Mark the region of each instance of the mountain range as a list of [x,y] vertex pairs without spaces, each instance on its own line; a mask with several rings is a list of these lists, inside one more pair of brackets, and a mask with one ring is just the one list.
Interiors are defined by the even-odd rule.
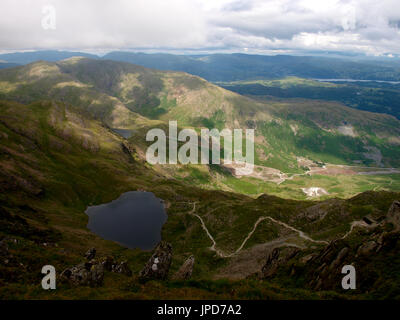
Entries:
[[158,53],[151,54],[119,51],[110,52],[102,56],[80,52],[58,51],[34,51],[32,52],[23,52],[0,54],[0,60],[18,64],[25,64],[40,60],[50,61],[54,62],[76,56],[81,56],[94,59],[99,59],[121,61],[161,70],[168,70],[181,71],[200,76],[209,81],[226,81],[249,80],[282,78],[288,76],[294,76],[306,78],[375,80],[400,81],[400,65],[397,61],[377,60],[347,59],[311,56],[300,56],[278,55],[273,56],[242,54],[237,53],[231,54],[224,54],[182,55]]
[[[165,70],[181,71],[196,75],[242,95],[271,96],[277,98],[304,98],[308,99],[337,101],[350,107],[373,112],[390,114],[400,119],[400,86],[399,77],[400,65],[395,59],[391,60],[365,59],[350,57],[336,58],[312,56],[271,56],[240,54],[182,55],[166,54],[151,54],[127,52],[111,52],[101,56],[86,53],[62,51],[34,51],[4,54],[0,55],[0,68],[12,67],[16,64],[25,64],[41,60],[54,62],[76,56],[80,56],[88,58],[128,62],[150,68]],[[323,83],[313,79],[325,79]]]

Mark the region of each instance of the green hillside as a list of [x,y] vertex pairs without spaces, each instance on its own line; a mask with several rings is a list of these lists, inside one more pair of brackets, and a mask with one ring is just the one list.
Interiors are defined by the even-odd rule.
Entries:
[[[81,113],[80,109],[60,102],[37,102],[29,105],[0,101],[0,164],[2,169],[0,175],[0,234],[2,249],[0,254],[4,262],[0,267],[0,298],[5,299],[93,299],[210,298],[249,299],[326,299],[339,298],[346,299],[379,297],[398,298],[396,252],[396,233],[390,223],[354,231],[345,241],[339,242],[333,247],[326,245],[329,241],[346,237],[352,223],[367,216],[369,220],[384,222],[389,208],[394,200],[399,198],[399,193],[381,192],[368,192],[348,200],[333,199],[321,202],[286,200],[264,194],[256,199],[235,193],[197,188],[191,183],[168,178],[158,173],[142,160],[134,144],[116,134],[101,122]],[[174,273],[190,254],[197,258],[191,281],[157,280],[143,284],[137,275],[152,253],[124,248],[116,243],[100,239],[86,228],[88,218],[84,212],[87,206],[107,202],[130,190],[148,190],[165,201],[168,212],[168,219],[162,230],[162,238],[173,246],[173,258],[170,274]],[[380,252],[369,257],[355,258],[360,275],[372,275],[373,283],[366,283],[356,292],[344,292],[337,288],[330,277],[324,287],[314,290],[311,273],[319,263],[318,257],[328,250],[334,253],[343,248],[350,248],[349,260],[355,251],[369,239],[376,239],[383,232]],[[59,281],[54,292],[43,291],[40,286],[41,274],[37,271],[50,262],[60,271],[82,261],[82,256],[89,247],[96,247],[101,256],[110,256],[126,260],[134,276],[105,272],[103,284],[98,287],[79,286]],[[278,243],[282,248],[282,257],[291,256],[279,260],[279,272],[268,271],[268,279],[264,274],[265,255]],[[200,222],[200,217],[215,240],[215,248],[210,250],[211,242]],[[303,262],[311,253],[317,257],[309,265]],[[289,276],[292,266],[296,268],[295,277]],[[293,245],[302,249],[293,255]],[[306,232],[308,238],[304,238],[299,230]],[[394,261],[390,265],[382,266],[386,261]]]
[[[266,192],[290,198],[303,199],[307,198],[300,188],[315,187],[327,188],[330,196],[348,197],[366,190],[399,190],[397,170],[392,174],[358,175],[364,166],[383,168],[400,168],[400,121],[390,116],[355,110],[335,102],[298,99],[261,99],[257,101],[237,94],[212,84],[198,77],[184,73],[153,70],[123,62],[96,60],[75,57],[58,62],[38,62],[24,66],[0,71],[0,99],[23,103],[32,103],[39,100],[50,100],[70,106],[89,117],[94,117],[116,132],[126,132],[132,144],[137,147],[139,155],[143,160],[146,148],[145,137],[148,130],[155,127],[166,128],[168,120],[177,120],[180,127],[202,128],[255,128],[255,150],[256,174],[238,179],[228,171],[214,166],[160,166],[153,168],[162,174],[184,181],[193,179],[193,183],[207,189],[220,189],[255,195]],[[334,166],[330,172],[314,172],[317,167]],[[355,173],[351,178],[352,183],[346,183],[349,177],[346,170]]]

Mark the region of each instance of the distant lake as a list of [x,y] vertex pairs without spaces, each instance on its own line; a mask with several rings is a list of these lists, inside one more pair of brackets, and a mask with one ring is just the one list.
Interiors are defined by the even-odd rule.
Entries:
[[375,80],[366,80],[348,79],[312,79],[314,80],[322,82],[375,82],[379,83],[396,84],[400,84],[400,81],[393,81]]
[[86,213],[89,217],[88,227],[92,232],[105,239],[115,241],[129,248],[139,248],[143,250],[150,250],[154,248],[161,239],[161,229],[167,218],[164,206],[161,200],[155,197],[154,193],[133,191],[122,194],[117,200],[101,205],[88,207]]

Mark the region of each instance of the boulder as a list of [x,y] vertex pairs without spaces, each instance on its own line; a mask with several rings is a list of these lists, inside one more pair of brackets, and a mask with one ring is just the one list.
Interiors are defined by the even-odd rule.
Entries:
[[127,261],[121,261],[123,262],[112,265],[112,272],[123,274],[128,276],[132,276],[132,272],[129,267]]
[[84,255],[86,259],[90,261],[91,260],[95,258],[96,254],[96,250],[95,248],[91,248],[84,254],[86,255]]
[[173,279],[176,280],[187,280],[191,277],[195,260],[194,256],[190,256],[183,264],[175,274],[174,273]]
[[60,276],[64,279],[77,286],[82,285],[86,285],[95,287],[103,285],[104,271],[104,267],[100,264],[94,264],[87,262],[86,263],[82,263],[67,269],[62,272]]
[[96,264],[91,266],[89,274],[89,285],[92,286],[96,286],[94,287],[100,286],[103,284],[104,272],[104,267],[100,264]]
[[167,278],[172,258],[172,248],[171,244],[167,243],[168,242],[161,241],[156,248],[153,254],[139,274],[139,280],[143,281],[154,280],[163,280]]

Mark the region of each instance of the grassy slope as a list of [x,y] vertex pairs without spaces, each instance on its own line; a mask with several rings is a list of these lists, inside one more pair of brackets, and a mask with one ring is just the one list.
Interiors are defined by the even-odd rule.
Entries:
[[[316,203],[290,201],[269,197],[256,200],[237,194],[202,190],[172,179],[167,179],[155,172],[142,161],[131,144],[113,133],[99,122],[79,114],[71,107],[61,103],[47,102],[35,103],[27,106],[16,103],[0,102],[1,154],[1,202],[2,212],[1,235],[17,239],[17,243],[10,244],[14,259],[10,264],[0,266],[1,283],[0,296],[5,298],[198,298],[326,298],[339,295],[335,293],[324,292],[314,293],[292,286],[287,289],[280,288],[279,282],[268,283],[251,280],[212,280],[213,276],[230,264],[228,260],[219,258],[208,248],[211,244],[195,217],[188,215],[193,201],[199,202],[198,214],[202,216],[221,249],[229,253],[238,246],[258,218],[266,214],[301,228],[306,228],[305,221],[295,219],[302,216],[303,211]],[[192,281],[186,282],[152,282],[146,285],[139,284],[136,277],[130,278],[114,274],[106,274],[104,287],[94,290],[90,288],[75,288],[61,283],[55,292],[48,293],[39,288],[41,276],[38,272],[43,264],[52,263],[59,271],[83,260],[82,255],[88,247],[95,246],[102,255],[110,254],[120,258],[126,258],[136,275],[149,257],[151,253],[125,249],[109,241],[101,240],[86,229],[87,218],[84,212],[87,205],[107,202],[119,196],[121,192],[140,189],[150,190],[169,203],[168,220],[162,231],[163,239],[172,243],[175,250],[171,273],[192,253],[197,257]],[[305,230],[315,237],[332,236],[345,232],[335,228],[338,217],[333,216],[325,224]],[[271,232],[279,234],[282,230],[273,226],[259,229],[250,241],[249,246],[271,240]],[[384,195],[382,213],[398,195],[393,194]],[[342,221],[344,230],[348,222],[360,216],[357,210],[354,214],[348,209],[351,214]]]
[[[74,288],[61,283],[56,292],[48,293],[40,289],[40,267],[51,262],[59,271],[82,260],[81,256],[88,247],[95,246],[102,255],[107,254],[127,258],[136,275],[151,253],[125,249],[112,242],[101,240],[86,229],[87,218],[84,212],[87,205],[106,202],[117,197],[121,192],[139,189],[150,190],[171,204],[168,221],[163,230],[163,238],[174,245],[174,262],[172,267],[175,271],[188,253],[194,253],[198,257],[195,272],[195,279],[207,278],[221,262],[207,249],[209,242],[198,224],[192,217],[185,215],[187,208],[175,203],[178,194],[181,201],[200,201],[205,204],[212,198],[214,202],[227,201],[233,203],[246,200],[243,196],[213,192],[211,198],[208,192],[159,177],[133,154],[124,152],[121,144],[129,144],[96,121],[78,115],[66,105],[47,102],[37,103],[26,106],[17,103],[1,102],[1,186],[2,190],[0,199],[2,210],[1,236],[11,237],[18,240],[9,248],[14,256],[12,263],[0,267],[1,282],[0,297],[5,298],[131,298],[227,297],[234,287],[238,290],[236,297],[247,297],[247,291],[253,286],[226,282],[192,282],[188,284],[172,283],[151,283],[145,286],[139,284],[135,278],[128,280],[123,276],[107,273],[104,287],[94,290],[87,288]],[[259,289],[259,294],[278,297],[281,290],[274,285]]]

